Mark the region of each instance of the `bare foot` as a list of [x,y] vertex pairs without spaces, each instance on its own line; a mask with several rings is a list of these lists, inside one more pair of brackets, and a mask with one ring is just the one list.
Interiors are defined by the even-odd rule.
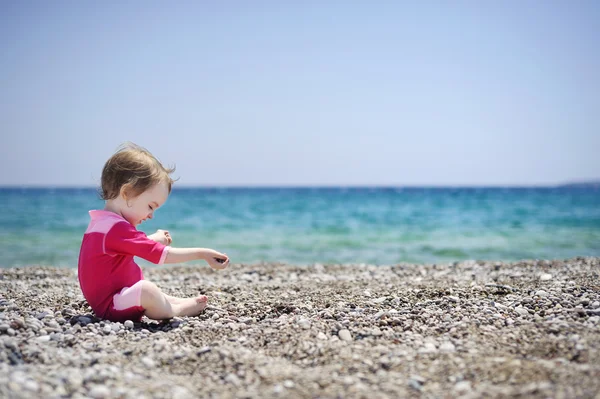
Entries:
[[172,305],[182,303],[180,302],[187,301],[185,300],[190,298],[185,298],[175,297],[165,294],[164,295],[168,302],[172,304]]
[[178,303],[172,304],[173,309],[177,317],[178,316],[195,316],[201,313],[207,306],[207,302],[208,298],[204,295],[193,298],[177,298],[182,300]]

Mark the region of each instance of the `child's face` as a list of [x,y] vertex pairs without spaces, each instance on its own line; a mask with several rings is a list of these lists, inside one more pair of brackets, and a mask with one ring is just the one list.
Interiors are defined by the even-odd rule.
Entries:
[[136,226],[138,225],[147,219],[151,219],[155,210],[164,204],[167,199],[169,194],[168,187],[166,182],[160,182],[145,191],[137,197],[128,199],[128,206],[121,210],[123,217],[133,225]]

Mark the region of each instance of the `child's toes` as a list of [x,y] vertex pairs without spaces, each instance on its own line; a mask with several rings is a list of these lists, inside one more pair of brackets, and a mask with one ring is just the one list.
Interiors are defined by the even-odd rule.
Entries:
[[196,300],[197,303],[206,302],[208,301],[208,297],[204,295],[201,295],[197,297]]

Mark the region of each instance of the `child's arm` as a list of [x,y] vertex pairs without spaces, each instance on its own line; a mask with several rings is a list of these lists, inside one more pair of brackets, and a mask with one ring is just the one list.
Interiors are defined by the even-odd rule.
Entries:
[[[218,270],[225,269],[229,264],[229,259],[226,254],[220,253],[211,249],[203,248],[178,248],[170,247],[163,263],[181,263],[192,260],[203,259],[208,263],[211,268]],[[221,264],[217,259],[222,260]]]

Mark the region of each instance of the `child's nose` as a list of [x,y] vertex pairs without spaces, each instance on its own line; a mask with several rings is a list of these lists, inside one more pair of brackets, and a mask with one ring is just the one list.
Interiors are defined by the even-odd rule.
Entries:
[[150,213],[148,216],[149,219],[152,219],[153,217],[153,213]]

